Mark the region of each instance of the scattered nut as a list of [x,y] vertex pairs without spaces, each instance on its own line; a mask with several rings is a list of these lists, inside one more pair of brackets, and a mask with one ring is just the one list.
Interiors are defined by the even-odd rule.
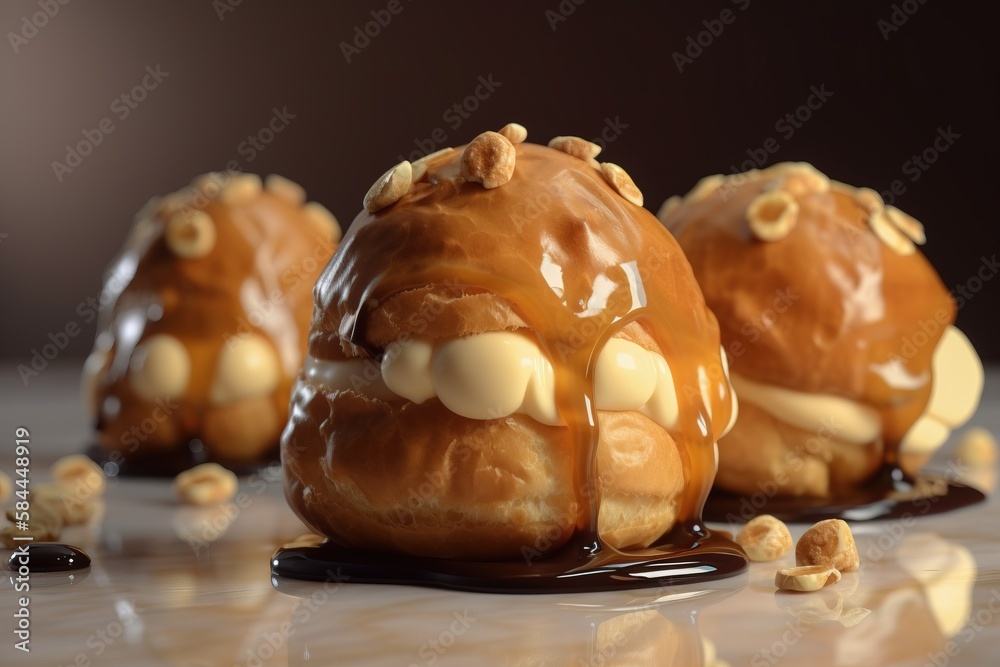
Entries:
[[223,186],[230,176],[221,172],[210,172],[196,177],[192,182],[192,186],[195,192],[205,198],[211,200],[217,198],[223,188]]
[[726,177],[720,174],[715,174],[701,178],[684,198],[684,202],[695,203],[705,200],[722,187],[726,181]]
[[871,214],[884,210],[884,201],[879,193],[869,188],[862,187],[855,189],[854,194],[855,201]]
[[638,206],[642,206],[643,202],[643,195],[627,172],[619,166],[613,163],[605,162],[600,164],[601,170],[605,179],[617,193],[628,201]]
[[991,431],[982,427],[974,427],[964,430],[956,447],[956,459],[963,464],[973,466],[991,466],[996,463],[998,455],[996,438]]
[[215,225],[211,217],[202,210],[190,208],[175,213],[168,221],[165,232],[165,241],[170,250],[180,257],[187,259],[193,259],[202,257],[208,254],[215,245],[216,237]]
[[203,506],[217,504],[230,500],[235,494],[238,488],[238,481],[235,474],[217,463],[204,463],[178,474],[174,481],[174,490],[179,501],[189,504]]
[[234,174],[230,181],[222,190],[220,194],[220,200],[227,205],[240,205],[248,203],[260,195],[263,185],[260,177],[255,174]]
[[499,130],[499,133],[509,140],[513,144],[523,143],[527,137],[527,131],[525,127],[517,123],[509,123]]
[[411,183],[419,183],[427,173],[427,163],[418,161],[411,164],[412,173],[411,176]]
[[363,203],[366,210],[372,213],[376,212],[394,203],[404,196],[411,186],[412,180],[412,167],[409,161],[403,161],[384,173],[371,187],[364,198]]
[[922,224],[914,218],[895,207],[890,205],[885,207],[885,213],[891,222],[911,240],[918,245],[923,245],[926,241],[926,237],[924,228]]
[[665,222],[668,216],[674,211],[679,208],[683,200],[680,196],[674,195],[670,197],[662,204],[657,213],[657,217],[661,222]]
[[311,222],[322,237],[338,242],[342,236],[342,232],[339,223],[334,215],[325,207],[317,202],[307,202],[303,208],[303,213],[307,218]]
[[787,163],[782,176],[778,182],[778,187],[796,196],[802,196],[814,193],[824,193],[830,191],[830,179],[811,164],[804,162]]
[[781,569],[775,575],[775,586],[782,590],[807,592],[819,590],[824,587],[839,582],[842,574],[836,569],[820,565],[808,565]]
[[4,502],[12,495],[13,489],[13,481],[7,474],[0,470],[0,503]]
[[815,524],[802,535],[796,547],[796,564],[800,566],[814,565],[833,568],[841,572],[852,572],[859,568],[859,554],[850,527],[845,521],[838,519],[828,519]]
[[39,512],[42,505],[47,506],[51,513],[60,516],[63,525],[73,525],[86,523],[101,511],[99,499],[78,494],[78,489],[59,483],[51,484],[36,484],[32,490],[36,501],[32,503],[32,514],[33,518]]
[[66,487],[72,491],[75,497],[86,500],[103,495],[106,487],[106,479],[103,469],[87,456],[80,454],[61,457],[52,465],[52,476],[57,483]]
[[793,545],[792,537],[786,525],[778,519],[770,515],[760,515],[749,521],[737,535],[735,540],[746,552],[751,561],[764,562],[776,560],[790,551]]
[[895,252],[900,255],[909,255],[914,253],[916,249],[914,243],[892,222],[885,211],[880,210],[869,215],[868,222],[871,229],[879,239]]
[[301,186],[293,181],[277,174],[269,174],[264,181],[264,186],[266,190],[290,204],[297,205],[301,205],[305,203],[307,198],[305,189]]
[[515,149],[510,140],[497,132],[484,132],[471,141],[464,150],[461,161],[461,176],[468,181],[480,183],[488,190],[507,183],[512,177],[515,166]]
[[548,144],[549,147],[563,152],[583,160],[591,160],[597,157],[601,151],[601,147],[591,142],[575,136],[557,136],[550,140]]
[[787,236],[796,225],[799,208],[798,204],[791,194],[783,190],[773,190],[757,196],[749,205],[746,214],[749,228],[752,234],[761,241],[770,242],[777,241]]

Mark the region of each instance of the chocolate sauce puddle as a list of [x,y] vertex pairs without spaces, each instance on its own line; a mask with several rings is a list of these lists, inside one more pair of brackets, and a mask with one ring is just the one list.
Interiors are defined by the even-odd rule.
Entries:
[[[589,549],[589,536],[580,533],[554,555],[534,561],[478,562],[404,556],[346,548],[330,542],[315,546],[279,548],[272,558],[271,571],[274,576],[315,581],[330,581],[332,571],[344,583],[360,583],[417,585],[473,592],[541,594],[575,592],[592,592],[677,585],[703,582],[739,574],[748,569],[743,551],[729,540],[703,529],[693,542],[688,531],[675,530],[654,547],[626,552],[605,545],[591,557],[580,560],[579,555]],[[675,539],[683,539],[685,546],[670,543]]]
[[830,518],[838,518],[850,521],[864,521],[914,517],[944,513],[970,506],[985,500],[985,494],[975,488],[931,472],[920,472],[914,477],[907,476],[900,468],[886,464],[868,483],[829,498],[765,497],[763,492],[749,496],[733,494],[717,488],[710,495],[704,510],[706,520],[722,522],[744,522],[758,514],[770,514],[784,521],[809,523]]

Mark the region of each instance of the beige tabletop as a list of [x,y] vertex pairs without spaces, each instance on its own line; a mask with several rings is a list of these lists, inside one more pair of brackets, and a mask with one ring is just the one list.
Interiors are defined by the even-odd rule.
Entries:
[[[832,587],[809,594],[777,593],[772,583],[776,567],[793,564],[792,554],[776,563],[753,563],[746,574],[708,584],[592,594],[530,596],[473,594],[414,587],[354,584],[347,582],[272,584],[268,560],[275,547],[305,531],[284,503],[276,464],[241,480],[242,502],[208,509],[181,507],[173,500],[169,480],[110,479],[102,513],[88,525],[65,529],[62,540],[82,547],[93,557],[93,567],[70,578],[63,574],[32,574],[29,593],[16,592],[14,576],[0,581],[0,664],[143,666],[508,665],[512,666],[585,665],[993,665],[1000,651],[1000,502],[992,495],[986,503],[952,513],[853,525],[863,566]],[[2,435],[0,470],[13,470],[15,426],[28,426],[32,437],[32,480],[43,481],[54,458],[83,449],[89,432],[76,392],[78,366],[68,364],[49,368],[25,387],[12,372],[0,379]],[[1000,431],[1000,369],[989,373],[985,399],[973,423]],[[14,649],[20,596],[30,595],[30,654]],[[951,471],[991,490],[996,483],[997,469],[961,469],[951,465]],[[949,443],[930,467],[949,471]],[[806,526],[791,526],[796,539]]]

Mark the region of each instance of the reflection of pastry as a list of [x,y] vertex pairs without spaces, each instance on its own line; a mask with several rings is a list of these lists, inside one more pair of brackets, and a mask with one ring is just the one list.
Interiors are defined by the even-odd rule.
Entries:
[[84,396],[96,419],[102,447],[124,456],[205,448],[209,457],[229,461],[251,461],[277,445],[293,379],[301,365],[311,311],[310,291],[341,233],[334,217],[316,203],[306,203],[303,190],[281,177],[269,177],[265,187],[258,176],[232,173],[202,175],[191,187],[152,201],[139,213],[122,252],[109,269],[101,297],[97,341],[84,370]]
[[376,183],[354,223],[316,288],[316,311],[306,363],[282,445],[287,499],[309,526],[343,545],[450,558],[519,559],[525,547],[546,553],[565,543],[575,529],[588,528],[591,485],[588,451],[596,439],[601,504],[597,528],[607,544],[622,548],[648,545],[680,520],[696,520],[715,469],[714,443],[735,410],[719,351],[716,325],[674,240],[639,204],[641,196],[621,168],[594,162],[598,147],[576,138],[562,138],[549,149],[488,131],[462,149],[448,149],[416,163],[401,163]]
[[[838,664],[856,664],[858,656],[864,656],[867,664],[903,664],[919,657],[919,664],[930,662],[929,657],[943,652],[951,639],[961,648],[976,636],[966,625],[972,612],[973,590],[978,574],[976,561],[968,549],[932,533],[904,534],[896,548],[895,558],[882,566],[889,571],[876,583],[864,580],[857,593],[850,596],[851,602],[873,610],[869,618],[846,633],[837,633],[835,641],[831,636],[829,645],[835,646]],[[864,550],[868,552],[879,549],[876,542]]]
[[719,485],[731,491],[820,497],[867,480],[887,458],[912,471],[922,465],[954,427],[969,419],[978,402],[983,380],[982,364],[966,338],[952,326],[956,306],[932,267],[915,247],[924,237],[921,224],[892,206],[885,206],[875,192],[835,183],[806,163],[785,163],[746,174],[705,178],[687,197],[668,200],[659,214],[687,254],[709,304],[717,316],[741,405],[740,420],[720,445]]

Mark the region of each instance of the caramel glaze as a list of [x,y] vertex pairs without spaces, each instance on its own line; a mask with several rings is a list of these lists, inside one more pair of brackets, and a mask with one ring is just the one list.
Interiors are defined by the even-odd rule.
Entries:
[[[325,230],[304,214],[302,206],[266,190],[246,201],[229,204],[189,188],[152,202],[139,214],[122,250],[108,269],[101,298],[96,351],[110,342],[106,363],[91,378],[91,394],[101,449],[113,460],[131,462],[137,471],[170,474],[207,458],[237,463],[257,460],[276,451],[294,379],[302,362],[312,310],[310,289],[335,247],[334,230]],[[242,445],[217,434],[205,434],[205,413],[228,407],[211,405],[209,394],[219,355],[228,339],[248,332],[266,337],[273,345],[282,366],[278,387],[252,407],[273,416],[274,427],[256,445]],[[190,379],[182,396],[152,403],[136,394],[127,379],[130,360],[137,344],[155,334],[169,334],[182,342],[190,358]],[[210,216],[215,229],[216,241],[207,256],[186,259],[169,250],[163,236],[170,216],[182,210],[201,210]]]
[[[684,249],[710,306],[719,320],[723,345],[730,355],[732,371],[750,379],[806,392],[833,394],[870,405],[881,413],[886,462],[895,466],[901,439],[923,411],[931,393],[931,355],[947,324],[955,320],[956,305],[933,268],[919,251],[902,256],[880,241],[867,225],[867,210],[844,188],[795,195],[799,208],[798,221],[787,237],[773,243],[753,239],[744,216],[750,202],[771,183],[767,178],[746,178],[699,201],[685,202],[664,221]],[[789,290],[795,297],[785,314],[778,314],[767,327],[757,326],[749,336],[745,327],[761,317]],[[928,336],[920,324],[934,321],[938,329]],[[893,363],[895,373],[885,372]]]
[[[730,388],[721,364],[717,323],[707,307],[689,266],[675,240],[647,210],[623,200],[604,180],[599,170],[561,152],[532,144],[517,144],[514,176],[507,184],[488,190],[459,178],[460,149],[434,158],[426,174],[400,201],[376,214],[361,212],[315,288],[316,310],[310,353],[329,358],[334,337],[352,351],[378,359],[383,352],[366,338],[366,317],[378,303],[400,292],[429,285],[450,285],[467,292],[490,292],[507,300],[533,331],[554,366],[557,407],[571,434],[574,451],[574,490],[580,509],[574,537],[549,562],[554,571],[591,570],[615,561],[634,563],[638,558],[604,546],[598,533],[595,463],[598,428],[594,407],[593,374],[598,352],[609,338],[630,322],[640,321],[652,335],[671,367],[680,404],[681,423],[672,435],[681,451],[686,485],[674,530],[659,541],[670,548],[645,553],[640,560],[684,552],[711,538],[701,524],[701,510],[716,472],[715,442],[730,418]],[[711,378],[710,407],[705,405],[699,389],[699,369]],[[499,577],[494,562],[473,569],[475,577]],[[746,565],[738,548],[730,544],[721,550]],[[506,563],[503,569],[528,572],[524,563]],[[455,564],[456,572],[475,564]]]

